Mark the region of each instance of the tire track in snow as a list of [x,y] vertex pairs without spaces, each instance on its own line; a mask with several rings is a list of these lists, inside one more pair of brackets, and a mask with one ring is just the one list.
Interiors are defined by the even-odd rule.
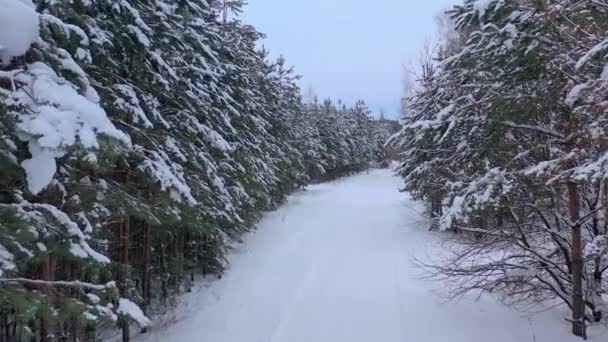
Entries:
[[311,263],[303,279],[293,295],[290,301],[286,303],[281,311],[281,314],[277,323],[273,329],[268,341],[271,342],[281,342],[286,340],[280,338],[285,335],[286,329],[292,317],[292,312],[302,301],[306,292],[310,290],[311,286],[318,278],[316,263]]

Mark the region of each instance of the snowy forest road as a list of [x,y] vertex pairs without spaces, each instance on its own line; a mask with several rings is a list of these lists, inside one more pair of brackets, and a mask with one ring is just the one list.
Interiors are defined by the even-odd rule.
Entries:
[[438,253],[438,233],[427,233],[428,224],[408,196],[397,191],[400,181],[391,175],[391,170],[374,170],[327,184],[314,185],[290,197],[288,203],[277,211],[267,214],[256,232],[247,236],[231,257],[231,265],[223,278],[201,287],[184,298],[177,311],[177,322],[156,327],[136,340],[147,342],[402,342],[410,341],[451,342],[579,341],[570,335],[562,312],[550,311],[531,317],[503,306],[489,297],[476,302],[467,298],[454,302],[447,302],[437,294],[442,284],[419,280],[422,270],[413,265],[412,258]]

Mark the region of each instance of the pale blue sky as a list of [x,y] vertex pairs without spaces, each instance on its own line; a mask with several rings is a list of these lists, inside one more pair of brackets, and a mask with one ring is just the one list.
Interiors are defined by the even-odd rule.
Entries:
[[243,16],[244,21],[255,25],[258,30],[269,35],[264,44],[275,56],[281,54],[285,56],[289,64],[294,65],[297,73],[302,75],[301,87],[305,90],[311,85],[320,97],[340,98],[349,104],[362,97],[376,111],[383,108],[388,115],[398,113],[402,74],[401,66],[405,61],[417,59],[420,50],[435,31],[435,16],[458,0],[250,0]]

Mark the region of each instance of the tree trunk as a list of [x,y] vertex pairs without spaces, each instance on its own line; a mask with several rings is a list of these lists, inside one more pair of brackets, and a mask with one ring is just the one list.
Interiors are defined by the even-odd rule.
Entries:
[[[602,256],[594,258],[594,266],[593,279],[589,281],[589,286],[591,290],[590,298],[593,304],[593,317],[595,322],[600,322],[603,317],[603,305],[599,305],[602,303],[602,279],[603,277]],[[606,221],[605,212],[605,198],[606,184],[604,180],[601,180],[598,188],[598,196],[595,207],[596,212],[595,221],[595,229],[594,233],[596,237],[604,234]]]
[[433,195],[431,201],[431,220],[432,218],[430,230],[436,229],[440,229],[439,220],[441,219],[442,213],[442,198],[438,195]]
[[167,288],[167,280],[168,272],[167,263],[166,259],[165,246],[163,242],[159,242],[160,248],[160,254],[161,276],[161,299],[163,304],[166,305],[167,297],[168,297]]
[[150,304],[151,298],[151,244],[150,227],[147,222],[142,222],[143,228],[143,259],[142,294],[144,301],[144,309]]
[[[485,213],[483,212],[482,211],[479,215],[479,216],[477,219],[478,223],[477,224],[478,227],[477,228],[482,230],[486,230],[486,222],[484,217]],[[477,240],[481,240],[484,236],[484,233],[480,232],[475,232],[475,234],[474,235]]]
[[[120,292],[122,296],[127,296],[128,284],[129,256],[130,219],[128,216],[120,226],[120,260],[121,264],[120,287]],[[129,322],[126,317],[121,317],[119,322],[122,332],[122,342],[130,342],[130,335]]]
[[[49,255],[44,262],[42,266],[42,275],[41,279],[47,281],[55,281],[55,276],[57,261],[55,256]],[[50,318],[46,316],[48,313],[44,312],[39,316],[40,324],[40,341],[45,342],[50,341],[49,336],[51,332],[50,329]],[[43,286],[42,291],[46,294],[49,305],[54,301],[54,296],[53,289],[49,286]]]
[[580,210],[580,202],[577,184],[573,182],[568,182],[567,186],[569,203],[569,214],[571,223],[572,243],[572,280],[573,284],[572,301],[572,334],[582,337],[586,339],[585,312],[585,304],[583,296],[583,268],[584,266],[582,248],[581,224],[579,220]]
[[[143,300],[142,308],[145,314],[149,313],[148,312],[148,307],[151,302],[151,246],[150,225],[145,221],[138,221],[141,228],[141,232],[142,260],[142,279],[141,292]],[[148,330],[145,327],[141,329],[142,334]]]

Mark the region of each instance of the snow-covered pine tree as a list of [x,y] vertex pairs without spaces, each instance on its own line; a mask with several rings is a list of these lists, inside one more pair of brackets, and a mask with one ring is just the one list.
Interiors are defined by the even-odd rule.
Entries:
[[[433,266],[438,275],[458,278],[455,295],[474,289],[504,293],[506,301],[541,301],[558,298],[572,310],[573,333],[585,337],[585,322],[597,321],[605,317],[601,292],[606,285],[601,282],[605,263],[605,239],[605,161],[606,147],[601,137],[605,132],[605,106],[606,8],[594,1],[484,1],[468,0],[450,12],[465,44],[440,62],[431,76],[424,79],[414,102],[414,117],[407,121],[401,133],[392,139],[405,150],[401,172],[406,180],[406,187],[435,208],[437,204],[430,198],[434,185],[441,192],[440,227],[474,233],[478,240],[457,240],[454,259],[450,262]],[[501,250],[502,257],[496,258],[496,250]]]
[[243,1],[194,0],[186,1],[103,1],[3,0],[0,15],[0,212],[0,339],[54,341],[58,339],[94,340],[105,323],[119,322],[124,342],[129,340],[132,320],[145,327],[154,302],[161,304],[190,286],[195,274],[222,272],[226,243],[252,227],[264,211],[278,206],[292,190],[330,174],[335,177],[369,164],[366,154],[353,158],[354,145],[367,152],[369,131],[361,115],[357,119],[331,105],[311,110],[302,104],[294,74],[283,59],[272,61],[255,47],[262,34],[237,19]]
[[426,202],[431,215],[434,219],[439,219],[442,213],[442,203],[450,188],[450,184],[454,179],[448,164],[449,158],[458,156],[455,152],[459,152],[457,146],[451,146],[451,150],[446,148],[447,143],[441,132],[446,132],[451,123],[444,120],[446,113],[453,109],[450,90],[455,90],[449,86],[449,82],[431,61],[427,61],[422,67],[422,74],[419,81],[420,89],[413,98],[409,100],[408,116],[403,119],[403,125],[401,131],[391,137],[387,143],[400,152],[402,162],[396,172],[405,179],[405,186],[403,190],[412,194],[415,198]]
[[394,153],[390,141],[391,137],[400,131],[400,126],[399,121],[395,120],[387,119],[381,111],[378,120],[372,121],[372,135],[371,137],[372,143],[371,147],[373,147],[372,152],[374,156],[376,164],[382,167],[388,167],[391,161],[395,160],[397,156]]
[[[84,70],[76,61],[78,57],[86,59],[89,39],[78,26],[71,25],[48,13],[39,15],[31,2],[11,0],[3,3],[2,25],[10,25],[1,29],[2,60],[0,98],[2,110],[1,123],[3,140],[2,187],[0,238],[1,259],[0,264],[2,288],[0,292],[3,310],[2,336],[12,340],[25,340],[38,336],[43,340],[62,334],[82,334],[90,336],[95,325],[104,320],[115,320],[117,316],[133,318],[143,325],[148,323],[137,306],[127,299],[121,298],[115,282],[107,271],[111,262],[95,239],[93,227],[79,205],[81,197],[69,193],[68,184],[62,179],[70,179],[75,169],[97,163],[101,154],[113,159],[132,147],[130,137],[115,127],[100,104],[100,97]],[[91,211],[104,212],[105,208],[97,207]],[[60,328],[53,323],[58,321],[65,322]]]

